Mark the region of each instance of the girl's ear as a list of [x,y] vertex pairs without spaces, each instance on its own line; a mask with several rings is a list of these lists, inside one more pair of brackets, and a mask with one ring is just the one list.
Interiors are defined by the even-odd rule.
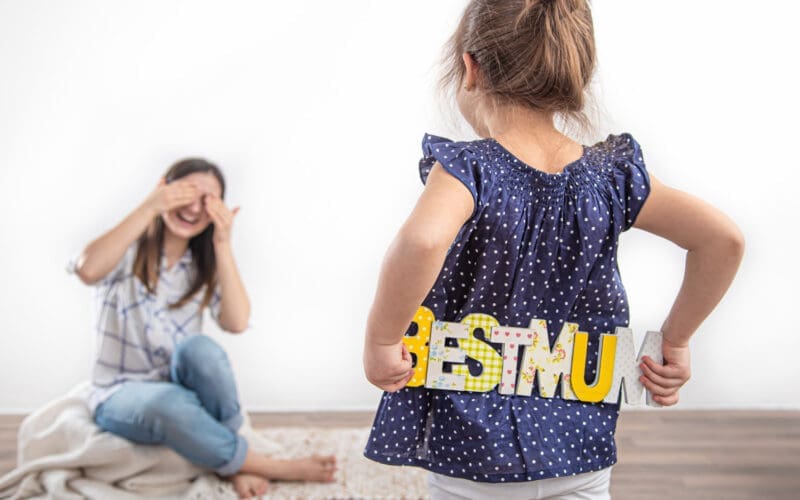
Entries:
[[163,176],[159,179],[158,186],[162,186],[166,185],[166,180],[164,176]]
[[464,89],[468,91],[473,90],[475,87],[477,79],[478,67],[472,56],[467,52],[462,53],[462,59],[465,66],[465,71],[463,83]]

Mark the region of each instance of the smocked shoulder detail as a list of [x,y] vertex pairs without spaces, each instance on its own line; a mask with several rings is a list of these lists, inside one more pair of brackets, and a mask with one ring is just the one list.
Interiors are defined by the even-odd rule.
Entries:
[[610,157],[605,148],[606,142],[602,141],[591,145],[583,145],[583,155],[563,168],[559,173],[547,173],[527,165],[513,155],[495,140],[490,138],[480,141],[489,158],[491,158],[492,171],[496,173],[506,187],[517,192],[524,198],[540,204],[555,205],[563,203],[565,198],[574,199],[588,189],[602,189],[612,171]]
[[617,134],[609,134],[605,139],[583,147],[583,155],[558,173],[548,173],[527,165],[512,154],[493,138],[488,138],[470,141],[457,141],[431,134],[425,134],[422,142],[423,156],[419,165],[421,181],[425,183],[432,167],[437,161],[451,174],[461,181],[471,193],[477,210],[483,202],[486,193],[505,190],[524,200],[547,206],[556,206],[564,203],[565,199],[575,199],[589,190],[604,194],[620,203],[620,189],[626,177],[643,175],[631,171],[629,164],[634,165],[634,170],[642,169],[641,152],[638,144],[628,132]]

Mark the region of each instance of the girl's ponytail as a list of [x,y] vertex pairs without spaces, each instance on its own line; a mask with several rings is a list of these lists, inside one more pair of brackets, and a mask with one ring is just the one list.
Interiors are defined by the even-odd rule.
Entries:
[[596,62],[593,23],[587,0],[472,0],[467,6],[458,27],[446,46],[445,71],[441,81],[442,87],[452,87],[460,84],[464,76],[462,54],[467,51],[478,65],[482,78],[480,88],[499,103],[512,103],[543,111],[558,113],[575,122],[584,130],[591,128],[590,121],[584,111],[588,93],[587,89],[593,75]]

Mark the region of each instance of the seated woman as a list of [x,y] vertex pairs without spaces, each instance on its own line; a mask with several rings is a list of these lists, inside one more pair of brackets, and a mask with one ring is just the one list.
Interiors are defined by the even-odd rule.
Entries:
[[117,225],[87,245],[71,267],[84,283],[96,285],[96,319],[97,346],[89,405],[95,421],[103,429],[138,443],[166,445],[195,464],[211,469],[221,476],[230,477],[238,494],[243,497],[266,493],[269,479],[332,481],[336,466],[335,456],[314,456],[289,460],[274,459],[251,451],[246,440],[236,433],[243,421],[233,374],[225,351],[209,337],[202,334],[202,313],[206,305],[221,328],[232,333],[242,332],[248,326],[250,306],[231,251],[230,232],[238,208],[230,211],[223,202],[225,181],[218,167],[202,159],[187,159],[174,164],[147,198]]

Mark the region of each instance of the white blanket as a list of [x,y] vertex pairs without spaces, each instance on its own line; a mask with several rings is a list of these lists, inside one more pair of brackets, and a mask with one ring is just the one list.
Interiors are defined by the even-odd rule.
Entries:
[[[167,447],[137,444],[100,429],[92,420],[86,401],[90,385],[88,381],[80,384],[67,394],[52,401],[27,416],[22,422],[18,435],[17,468],[0,478],[0,498],[55,498],[60,499],[87,498],[132,500],[141,498],[184,499],[238,499],[229,482],[220,480],[212,471],[194,465]],[[279,452],[280,446],[267,440],[253,431],[249,417],[245,412],[245,420],[239,432],[254,451],[267,454]]]

